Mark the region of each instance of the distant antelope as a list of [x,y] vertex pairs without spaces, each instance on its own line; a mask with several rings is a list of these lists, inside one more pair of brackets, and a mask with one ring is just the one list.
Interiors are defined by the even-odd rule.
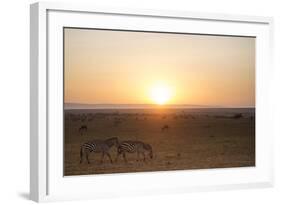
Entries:
[[114,126],[117,126],[122,123],[122,119],[120,118],[114,118]]
[[124,142],[120,143],[117,149],[117,152],[116,163],[121,153],[125,162],[127,162],[126,153],[137,153],[137,162],[139,159],[139,154],[142,154],[143,156],[143,161],[147,160],[146,159],[145,154],[147,151],[149,156],[152,160],[153,156],[153,153],[151,145],[148,144],[140,141],[122,141]]
[[164,125],[161,129],[161,131],[169,130],[169,126],[168,125]]
[[86,125],[82,125],[79,129],[79,134],[80,132],[82,136],[85,131],[86,133],[88,129]]
[[109,153],[110,149],[112,146],[116,146],[117,147],[119,143],[117,137],[114,137],[106,140],[102,140],[98,139],[88,142],[84,143],[80,148],[80,162],[81,164],[83,159],[83,155],[85,152],[88,164],[90,164],[90,162],[88,158],[89,153],[93,152],[94,153],[102,153],[101,160],[100,162],[103,163],[104,155],[107,155],[111,163],[112,163],[112,159],[110,154]]

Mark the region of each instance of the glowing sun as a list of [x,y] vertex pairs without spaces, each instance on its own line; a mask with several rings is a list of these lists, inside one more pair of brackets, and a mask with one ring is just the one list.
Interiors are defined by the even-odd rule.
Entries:
[[168,86],[164,85],[160,84],[162,85],[158,84],[160,85],[154,85],[156,86],[152,87],[150,95],[151,95],[151,98],[153,102],[159,105],[161,105],[165,104],[170,100],[171,96],[171,90]]

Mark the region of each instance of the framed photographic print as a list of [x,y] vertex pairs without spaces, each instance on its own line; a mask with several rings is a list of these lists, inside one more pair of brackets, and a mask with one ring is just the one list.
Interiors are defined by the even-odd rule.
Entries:
[[98,8],[90,5],[50,3],[36,3],[31,6],[31,169],[30,198],[37,201],[63,200],[133,195],[153,193],[165,193],[272,186],[273,180],[272,146],[273,142],[271,101],[272,55],[272,19],[268,17],[259,17],[196,13],[180,11],[168,11]]

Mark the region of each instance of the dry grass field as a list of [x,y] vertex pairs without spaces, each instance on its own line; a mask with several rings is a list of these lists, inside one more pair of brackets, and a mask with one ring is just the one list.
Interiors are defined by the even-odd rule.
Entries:
[[[255,166],[255,109],[211,109],[124,109],[114,110],[110,109],[76,110],[65,110],[64,117],[64,176],[79,175],[133,172],[154,171],[200,169]],[[90,153],[89,158],[91,163],[89,165],[85,159],[80,165],[80,146],[84,143],[96,139],[106,139],[111,137],[118,137],[119,141],[128,140],[137,140],[145,142],[152,146],[154,157],[145,161],[136,161],[137,158],[136,153],[131,154],[127,154],[128,162],[127,164],[120,155],[118,162],[110,163],[109,159],[105,155],[103,163],[100,162],[101,154],[97,153]],[[110,151],[111,157],[115,160],[117,151],[113,146]],[[87,126],[87,131],[78,132],[81,126]]]

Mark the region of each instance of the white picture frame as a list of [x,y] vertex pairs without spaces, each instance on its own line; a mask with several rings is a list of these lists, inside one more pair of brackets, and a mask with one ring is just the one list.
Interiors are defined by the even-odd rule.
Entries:
[[[269,17],[247,16],[179,11],[167,11],[113,8],[97,8],[93,5],[60,3],[44,3],[32,3],[30,13],[30,112],[31,123],[30,132],[30,198],[38,202],[43,201],[64,200],[149,194],[230,189],[260,187],[273,187],[273,116],[271,87],[272,71],[273,19]],[[113,174],[71,177],[64,177],[62,170],[63,148],[62,133],[62,76],[62,30],[64,26],[75,27],[94,27],[99,28],[159,31],[167,31],[227,35],[252,36],[257,37],[256,56],[256,167],[234,168],[156,172],[121,174]],[[134,180],[134,186],[129,182]]]

